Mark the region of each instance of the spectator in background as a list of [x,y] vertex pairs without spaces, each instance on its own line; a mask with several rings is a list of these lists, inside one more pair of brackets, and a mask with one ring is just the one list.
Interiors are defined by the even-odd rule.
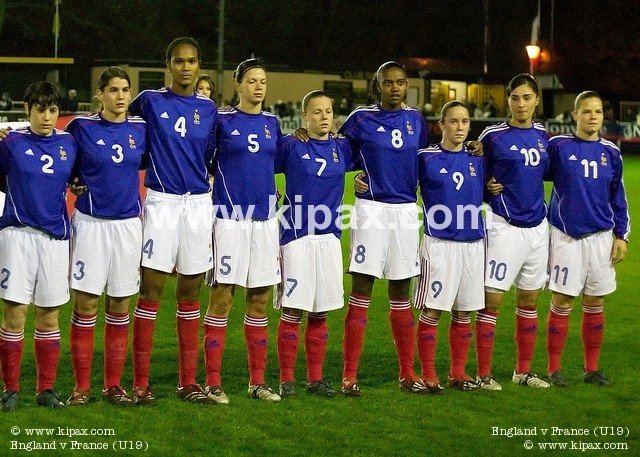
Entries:
[[495,118],[497,115],[497,107],[496,109],[494,98],[490,95],[483,105],[483,117],[488,118]]
[[215,84],[210,76],[206,75],[201,75],[196,79],[195,88],[195,92],[202,94],[206,96],[215,101],[216,89]]
[[433,105],[430,103],[425,103],[422,112],[423,116],[427,117],[431,116],[435,116],[435,112],[433,110]]
[[1,97],[0,100],[0,110],[5,111],[9,111],[13,109],[13,101],[9,93],[7,92],[3,92]]
[[78,110],[77,92],[75,89],[69,89],[68,93],[68,97],[62,100],[63,111],[73,112],[77,112]]
[[349,115],[351,111],[351,107],[349,101],[345,98],[344,97],[341,101],[337,111],[338,111],[338,115],[348,116]]

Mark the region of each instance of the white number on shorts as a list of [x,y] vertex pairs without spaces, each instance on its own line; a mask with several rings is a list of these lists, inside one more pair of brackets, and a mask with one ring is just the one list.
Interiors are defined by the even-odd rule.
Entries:
[[538,150],[534,148],[521,148],[520,152],[525,158],[525,166],[537,166],[540,162],[540,154]]
[[258,134],[249,134],[247,138],[247,140],[249,144],[248,148],[249,152],[253,153],[257,153],[260,148],[260,144],[255,140],[258,138]]
[[560,266],[555,264],[554,268],[555,274],[555,278],[554,282],[557,284],[559,280],[559,276],[561,272],[563,274],[562,285],[566,285],[567,282],[569,269],[566,267],[560,268]]
[[291,286],[287,292],[285,296],[290,297],[293,292],[297,286],[298,284],[298,280],[294,278],[286,278],[286,282],[291,284]]
[[495,279],[499,281],[503,281],[506,276],[507,267],[506,263],[502,262],[498,263],[494,260],[489,261],[490,269],[490,278]]
[[315,158],[315,162],[320,163],[320,167],[316,174],[318,175],[316,176],[321,176],[323,172],[326,167],[327,163],[326,159],[322,158]]
[[111,156],[112,159],[114,163],[120,163],[123,161],[124,157],[123,152],[123,147],[118,144],[113,144],[112,149],[116,151],[116,154]]
[[403,146],[402,131],[398,129],[393,129],[391,133],[392,138],[391,142],[393,147],[396,148],[400,148]]
[[42,171],[46,174],[53,174],[54,170],[52,169],[53,163],[53,158],[47,154],[43,154],[40,159],[43,162],[47,162],[42,166]]
[[438,297],[441,292],[443,288],[443,284],[439,281],[433,281],[431,285],[431,289],[434,293],[433,297],[434,299]]
[[464,176],[461,172],[456,172],[452,174],[452,178],[454,182],[455,184],[456,182],[456,190],[460,190],[464,182]]
[[154,243],[153,239],[148,239],[150,240],[147,240],[143,247],[142,253],[147,254],[147,258],[149,259],[152,257],[153,253],[153,249]]
[[178,133],[179,133],[183,139],[186,135],[187,130],[186,125],[186,120],[184,116],[180,116],[182,117],[179,117],[174,125],[174,130]]
[[582,159],[581,163],[584,167],[584,175],[585,179],[590,177],[589,168],[591,168],[593,172],[593,177],[592,175],[593,180],[598,178],[598,169],[597,162],[595,161],[587,161],[586,159]]
[[228,256],[222,256],[220,261],[221,265],[225,268],[220,268],[219,270],[221,274],[226,276],[227,275],[231,272],[231,266],[227,261],[231,259],[231,256],[227,255]]
[[78,268],[78,272],[73,274],[74,279],[78,281],[82,280],[85,276],[84,268],[86,264],[82,261],[78,261],[77,260],[76,265]]
[[2,268],[1,272],[0,270],[0,274],[4,275],[4,277],[0,283],[0,288],[5,289],[6,291],[7,287],[8,289],[7,282],[9,279],[11,274],[9,270],[5,268]]
[[366,249],[364,245],[358,245],[356,248],[356,253],[354,257],[354,261],[358,264],[362,264],[365,260],[365,255]]

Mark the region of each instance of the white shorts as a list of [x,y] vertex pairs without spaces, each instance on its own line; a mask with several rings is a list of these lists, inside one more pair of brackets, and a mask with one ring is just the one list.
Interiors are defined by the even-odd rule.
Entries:
[[73,231],[71,243],[72,249],[71,289],[80,291],[100,296],[105,289],[108,296],[115,297],[125,297],[133,295],[138,292],[140,283],[140,265],[142,241],[142,221],[137,217],[120,220],[111,220],[96,218],[82,213],[76,210],[72,223]]
[[421,268],[420,278],[414,292],[414,306],[419,309],[427,308],[445,311],[474,311],[484,308],[484,240],[465,242],[444,240],[424,235],[420,248]]
[[274,285],[281,282],[279,251],[279,233],[277,217],[265,221],[237,220],[214,218],[213,231],[214,255],[214,271],[209,280],[209,284],[213,285],[213,281],[223,284],[233,284],[248,288],[254,288]]
[[514,283],[520,290],[536,290],[541,288],[547,283],[547,271],[549,240],[549,233],[547,219],[543,220],[538,226],[530,228],[522,228],[510,225],[502,217],[493,214],[493,224],[487,224],[487,245],[485,275],[485,287],[504,291],[508,291]]
[[326,235],[309,235],[291,242],[281,247],[281,257],[282,281],[278,287],[277,298],[275,302],[276,309],[287,308],[293,308],[315,313],[324,312],[342,308],[344,304],[343,271],[342,253],[340,239],[330,233]]
[[554,227],[551,227],[551,238],[549,268],[549,279],[548,288],[553,291],[574,297],[581,295],[582,293],[593,296],[605,296],[616,290],[616,278],[615,269],[611,260],[611,254],[613,243],[613,235],[611,230],[600,232],[578,239],[573,238]]
[[420,267],[418,253],[420,223],[418,217],[418,208],[415,203],[397,204],[383,203],[361,199],[356,199],[352,221],[349,271],[392,280],[400,280],[417,276],[420,272]]
[[49,235],[30,227],[7,227],[0,231],[0,298],[22,304],[28,304],[32,303],[40,307],[55,307],[63,305],[69,301],[69,241],[53,239]]
[[165,272],[171,273],[175,267],[178,272],[185,275],[193,275],[203,273],[212,268],[213,262],[211,239],[212,217],[213,206],[210,194],[188,195],[182,196],[158,192],[148,189],[144,205],[142,259],[141,266]]

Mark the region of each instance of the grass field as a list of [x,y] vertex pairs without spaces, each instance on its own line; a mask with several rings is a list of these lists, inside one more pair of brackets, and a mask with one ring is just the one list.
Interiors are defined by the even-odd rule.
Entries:
[[[159,402],[155,407],[122,409],[97,401],[83,408],[68,408],[60,411],[44,410],[34,405],[34,384],[35,372],[32,345],[32,318],[26,336],[21,405],[17,413],[0,415],[0,455],[18,455],[26,452],[12,449],[12,442],[56,444],[56,450],[34,451],[31,455],[79,455],[89,451],[70,450],[73,442],[107,446],[111,449],[90,453],[134,455],[146,453],[153,455],[278,456],[328,455],[369,456],[445,456],[582,455],[579,449],[617,444],[627,450],[589,450],[586,455],[640,455],[640,396],[635,387],[640,349],[637,289],[640,279],[640,263],[633,234],[628,256],[618,269],[618,291],[611,296],[606,307],[605,341],[600,364],[615,384],[610,388],[597,388],[580,382],[582,367],[579,306],[574,306],[563,368],[574,385],[566,389],[533,390],[515,386],[510,381],[515,355],[513,338],[514,316],[513,294],[508,295],[498,321],[493,367],[496,379],[503,384],[503,392],[448,392],[442,396],[417,397],[398,392],[395,354],[389,329],[385,283],[376,283],[360,372],[362,399],[337,398],[327,399],[307,396],[304,391],[304,355],[301,347],[297,373],[299,397],[272,404],[247,398],[247,380],[246,353],[242,331],[243,299],[238,293],[229,321],[228,339],[223,368],[223,383],[232,403],[226,406],[204,406],[181,403],[176,397],[177,361],[173,280],[168,284],[157,322],[151,377]],[[330,337],[325,377],[338,387],[342,368],[341,344],[344,309],[329,315]],[[625,178],[633,222],[640,221],[640,158],[627,157]],[[62,312],[63,349],[57,388],[66,398],[73,386],[68,343],[69,305]],[[540,301],[540,328],[534,370],[544,375],[546,362],[544,330],[550,294],[544,291]],[[273,311],[269,315],[270,346],[267,381],[277,387],[278,375],[274,338],[279,315]],[[94,399],[99,398],[102,375],[102,322],[99,318],[93,380]],[[437,363],[440,376],[445,378],[448,365],[448,349],[444,333],[448,327],[448,316],[443,316]],[[112,436],[60,436],[58,427],[76,429],[112,429]],[[506,437],[493,435],[493,428],[534,428],[538,435]],[[552,427],[588,430],[588,436],[552,436]],[[52,436],[28,436],[29,428],[50,428]],[[545,442],[565,444],[567,450],[540,450]],[[468,372],[475,373],[475,353],[472,345]],[[132,377],[130,363],[125,373],[125,386],[130,386]],[[208,290],[202,289],[202,303],[208,302]],[[343,237],[344,253],[347,249],[348,232]],[[345,290],[350,290],[349,277],[345,275]],[[205,379],[201,363],[199,381]],[[526,450],[529,439],[534,450]]]

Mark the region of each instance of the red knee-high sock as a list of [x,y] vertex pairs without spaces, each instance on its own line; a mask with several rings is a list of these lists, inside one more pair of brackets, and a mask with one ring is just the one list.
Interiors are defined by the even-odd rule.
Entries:
[[179,378],[180,386],[186,386],[196,384],[196,380],[199,352],[200,303],[199,301],[179,301],[178,303],[176,316],[177,320],[177,328],[179,351]]
[[552,302],[548,316],[547,329],[547,350],[548,362],[547,373],[551,374],[560,369],[562,356],[568,333],[569,317],[572,308],[564,309],[556,307]]
[[226,335],[228,319],[227,317],[217,317],[206,315],[204,319],[204,346],[206,374],[206,385],[209,386],[217,387],[222,385],[221,378],[221,369],[226,339]]
[[128,312],[120,313],[110,312],[106,312],[105,318],[104,339],[104,389],[116,386],[120,386],[126,360],[128,344],[128,334],[130,319]]
[[497,317],[497,313],[484,309],[477,312],[476,317],[476,343],[477,365],[477,372],[478,376],[482,377],[491,375],[491,369],[492,355],[495,337],[495,332]]
[[418,346],[418,355],[422,369],[422,378],[427,381],[434,381],[438,379],[435,364],[437,345],[437,338],[438,324],[439,320],[427,316],[421,313],[419,318],[417,334]]
[[415,323],[412,312],[409,299],[391,299],[389,318],[397,356],[399,364],[399,379],[412,379],[416,378],[414,370],[414,347],[415,343],[414,336],[414,329]]
[[599,357],[603,339],[604,322],[603,307],[587,307],[583,306],[582,335],[584,350],[584,370],[587,372],[597,371],[599,367]]
[[255,318],[245,315],[244,320],[244,331],[248,354],[248,362],[250,374],[250,385],[265,384],[264,375],[267,362],[268,338],[268,331],[267,327],[268,321],[267,317],[259,318]]
[[283,312],[280,319],[277,332],[277,340],[278,356],[280,372],[280,382],[291,381],[295,380],[294,375],[295,366],[299,345],[299,337],[300,325],[302,318],[299,316],[294,316]]
[[153,342],[154,325],[160,303],[143,299],[139,299],[134,312],[133,335],[133,354],[134,376],[134,387],[148,387],[149,383],[149,375]]
[[36,329],[34,337],[37,375],[37,381],[36,392],[39,393],[48,389],[53,389],[57,376],[57,370],[60,352],[60,330],[44,331]]
[[71,318],[70,339],[70,346],[73,369],[75,380],[75,390],[81,392],[90,390],[91,373],[94,348],[94,338],[95,326],[97,317],[96,314],[88,315],[82,315],[74,311]]
[[537,310],[518,307],[516,309],[516,326],[515,337],[517,353],[516,373],[527,373],[531,371],[531,362],[535,351],[535,347],[538,325]]
[[328,334],[327,323],[327,312],[323,313],[309,313],[307,317],[307,323],[305,331],[305,349],[307,365],[307,381],[310,383],[323,380],[323,365],[327,349]]
[[370,297],[360,296],[352,293],[349,298],[348,309],[345,318],[343,344],[343,354],[344,360],[343,379],[356,380],[359,360],[363,347],[365,331],[367,323],[367,315],[370,302]]
[[10,332],[0,327],[0,362],[2,369],[4,385],[5,390],[19,391],[21,364],[24,346],[24,331],[20,332]]
[[471,320],[470,316],[465,317],[452,315],[449,333],[449,342],[451,362],[449,374],[451,378],[458,379],[462,378],[465,374],[465,368],[467,360],[470,343],[472,337],[471,326]]

